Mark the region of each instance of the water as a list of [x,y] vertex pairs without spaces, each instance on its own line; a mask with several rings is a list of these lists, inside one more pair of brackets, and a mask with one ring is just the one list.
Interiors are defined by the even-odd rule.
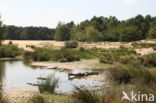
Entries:
[[[89,88],[94,87],[101,86],[101,83],[89,80],[83,79],[84,78],[79,79],[75,79],[69,80],[66,72],[60,72],[56,70],[43,68],[34,68],[27,65],[24,62],[20,61],[0,61],[0,81],[2,81],[6,89],[11,88],[32,88],[37,89],[37,87],[34,87],[27,84],[28,83],[38,83],[39,80],[36,79],[39,77],[47,77],[47,76],[55,73],[56,78],[59,78],[59,83],[58,87],[56,91],[58,92],[65,93],[69,93],[73,91],[74,90],[74,86],[80,87],[83,86]],[[70,72],[73,72],[71,73],[88,72],[92,70],[90,70],[75,70]]]

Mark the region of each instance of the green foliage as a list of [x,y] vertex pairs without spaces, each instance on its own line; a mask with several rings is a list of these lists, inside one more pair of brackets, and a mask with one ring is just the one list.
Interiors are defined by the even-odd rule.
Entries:
[[4,45],[0,46],[0,56],[1,58],[5,57],[9,57],[13,58],[17,56],[22,54],[23,52],[23,50],[14,45]]
[[129,25],[131,26],[127,26],[121,27],[118,29],[119,39],[119,41],[122,41],[127,42],[139,40],[143,39],[141,30],[139,30],[137,26]]
[[100,40],[101,38],[102,40],[102,35],[98,30],[97,31],[94,27],[90,26],[85,28],[86,38],[87,41],[95,42]]
[[114,41],[112,42],[116,41],[119,41],[119,35],[117,33],[113,32],[108,32],[103,35],[103,40],[106,41]]
[[65,24],[59,24],[57,28],[56,29],[55,35],[54,39],[59,41],[63,41],[70,40],[70,37],[71,33],[70,35],[71,29],[74,25],[74,24],[72,21],[71,23]]
[[10,45],[13,44],[12,41],[9,41],[8,45],[9,43]]
[[106,55],[102,57],[100,57],[100,62],[106,64],[113,64],[115,57],[109,54],[107,55]]
[[155,38],[155,32],[156,18],[149,15],[145,16],[145,17],[141,15],[136,15],[138,16],[128,19],[129,20],[120,21],[115,17],[114,16],[106,17],[100,16],[102,17],[97,17],[95,16],[89,20],[82,21],[80,24],[75,25],[74,22],[66,23],[68,24],[63,24],[59,23],[57,27],[55,29],[51,29],[44,27],[25,27],[7,26],[3,26],[5,39],[16,40],[51,40],[66,41],[70,40],[87,41],[91,42],[102,41],[118,41],[127,42],[140,40],[148,38]]
[[65,47],[68,48],[77,48],[78,46],[78,42],[76,41],[66,41],[65,43]]
[[119,60],[119,58],[123,57],[121,56],[126,56],[127,54],[127,56],[132,54],[136,54],[137,53],[133,50],[128,48],[122,47],[118,48],[120,49],[107,49],[109,50],[103,49],[101,50],[101,54],[100,61],[101,63],[112,64],[117,61]]
[[48,76],[46,80],[44,82],[43,80],[39,82],[39,84],[38,88],[41,94],[42,93],[47,92],[52,94],[55,93],[55,90],[57,87],[59,79],[56,78],[54,74],[49,76]]
[[65,60],[63,61],[66,62],[78,61],[83,58],[90,59],[88,58],[93,58],[98,56],[100,55],[96,53],[97,51],[93,49],[83,50],[83,51],[72,49],[68,49],[64,48],[56,50],[55,49],[41,48],[34,48],[34,52],[25,52],[24,54],[24,58],[29,60],[30,59],[37,61],[46,61],[50,60],[59,61]]
[[35,61],[46,61],[51,59],[52,58],[51,55],[53,52],[51,50],[44,48],[35,48],[35,52],[32,53],[32,56]]
[[1,44],[1,43],[4,38],[3,29],[1,25],[2,25],[1,19],[1,15],[0,17],[0,46]]
[[153,54],[149,54],[142,57],[141,60],[142,64],[147,67],[156,67],[156,53],[151,53]]
[[118,65],[110,69],[110,72],[109,79],[119,84],[125,83],[138,84],[138,80],[139,82],[139,84],[150,85],[150,84],[154,84],[156,81],[156,77],[147,69],[142,68],[142,69],[137,68],[125,65]]
[[23,27],[9,26],[5,26],[3,27],[4,31],[4,35],[5,39],[16,40],[53,40],[54,38],[55,31],[54,29],[50,29],[46,27]]
[[140,58],[136,55],[132,54],[133,55],[126,55],[119,58],[118,61],[120,63],[128,66],[140,68],[141,66]]
[[84,90],[76,87],[76,92],[75,90],[74,96],[76,100],[76,103],[99,103],[99,98],[97,94],[89,90],[85,89]]
[[151,39],[156,39],[156,26],[154,27],[149,30],[149,35],[147,36]]

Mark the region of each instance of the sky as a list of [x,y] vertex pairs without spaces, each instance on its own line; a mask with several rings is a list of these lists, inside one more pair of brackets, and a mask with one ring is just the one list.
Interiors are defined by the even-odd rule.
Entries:
[[58,22],[62,22],[66,23],[72,21],[74,21],[76,24],[87,19],[91,19],[94,16],[105,16],[103,17],[115,16],[120,20],[125,20],[131,17],[133,17],[139,14],[145,15],[149,14],[152,16],[156,16],[156,0],[0,0],[0,13],[2,18],[3,24],[9,25],[24,26],[44,26],[52,28],[54,28],[57,26]]

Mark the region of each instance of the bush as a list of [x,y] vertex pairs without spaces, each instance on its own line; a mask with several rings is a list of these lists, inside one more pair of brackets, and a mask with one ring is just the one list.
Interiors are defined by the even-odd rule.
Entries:
[[13,45],[4,45],[0,46],[0,57],[4,58],[2,57],[8,57],[13,58],[17,56],[22,54],[23,52],[23,50],[18,48],[17,46]]
[[57,61],[66,60],[65,62],[69,62],[78,61],[80,60],[80,52],[79,54],[78,50],[72,50],[68,49],[70,50],[64,48],[57,50],[42,48],[36,48],[34,50],[36,51],[32,52],[25,52],[24,57],[26,59],[33,59],[35,61],[44,61],[53,60]]
[[12,41],[9,41],[8,45],[9,44],[13,44]]
[[156,67],[156,53],[154,53],[146,55],[141,58],[141,62],[142,62],[144,66],[149,67]]
[[43,79],[40,83],[39,81],[39,87],[38,88],[40,92],[41,93],[48,92],[53,94],[54,92],[55,94],[55,90],[58,84],[58,80],[59,81],[56,77],[55,79],[55,75],[54,74],[49,76],[48,77],[44,82]]
[[65,43],[65,47],[68,48],[77,48],[78,46],[78,42],[76,41],[66,41]]
[[138,55],[127,55],[120,57],[118,61],[119,63],[133,67],[135,67],[140,68],[141,64],[139,59],[140,58],[136,56]]
[[118,48],[120,49],[111,49],[107,50],[103,49],[101,50],[101,54],[100,61],[101,63],[112,64],[120,59],[121,57],[130,55],[135,54],[137,53],[134,51],[134,50],[123,47]]
[[130,73],[128,68],[120,65],[115,67],[114,67],[110,69],[110,72],[109,79],[119,84],[125,83],[129,83],[130,82],[132,77],[131,73]]
[[74,96],[76,100],[76,103],[99,103],[99,99],[98,95],[94,92],[86,89],[81,89],[76,87],[76,92],[75,90]]
[[102,63],[109,64],[113,64],[114,60],[115,56],[114,58],[112,55],[106,55],[102,57],[100,57],[100,62]]
[[147,85],[154,84],[156,81],[156,77],[147,69],[141,68],[143,69],[139,68],[136,68],[123,65],[120,65],[116,66],[110,69],[109,79],[119,84],[125,83],[125,84],[129,83],[132,84],[139,84],[137,83]]

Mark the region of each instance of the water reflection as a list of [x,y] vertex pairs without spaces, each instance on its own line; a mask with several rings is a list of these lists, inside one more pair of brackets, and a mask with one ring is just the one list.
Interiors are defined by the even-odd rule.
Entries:
[[5,65],[3,61],[0,61],[0,84],[3,84],[3,80],[5,77]]

